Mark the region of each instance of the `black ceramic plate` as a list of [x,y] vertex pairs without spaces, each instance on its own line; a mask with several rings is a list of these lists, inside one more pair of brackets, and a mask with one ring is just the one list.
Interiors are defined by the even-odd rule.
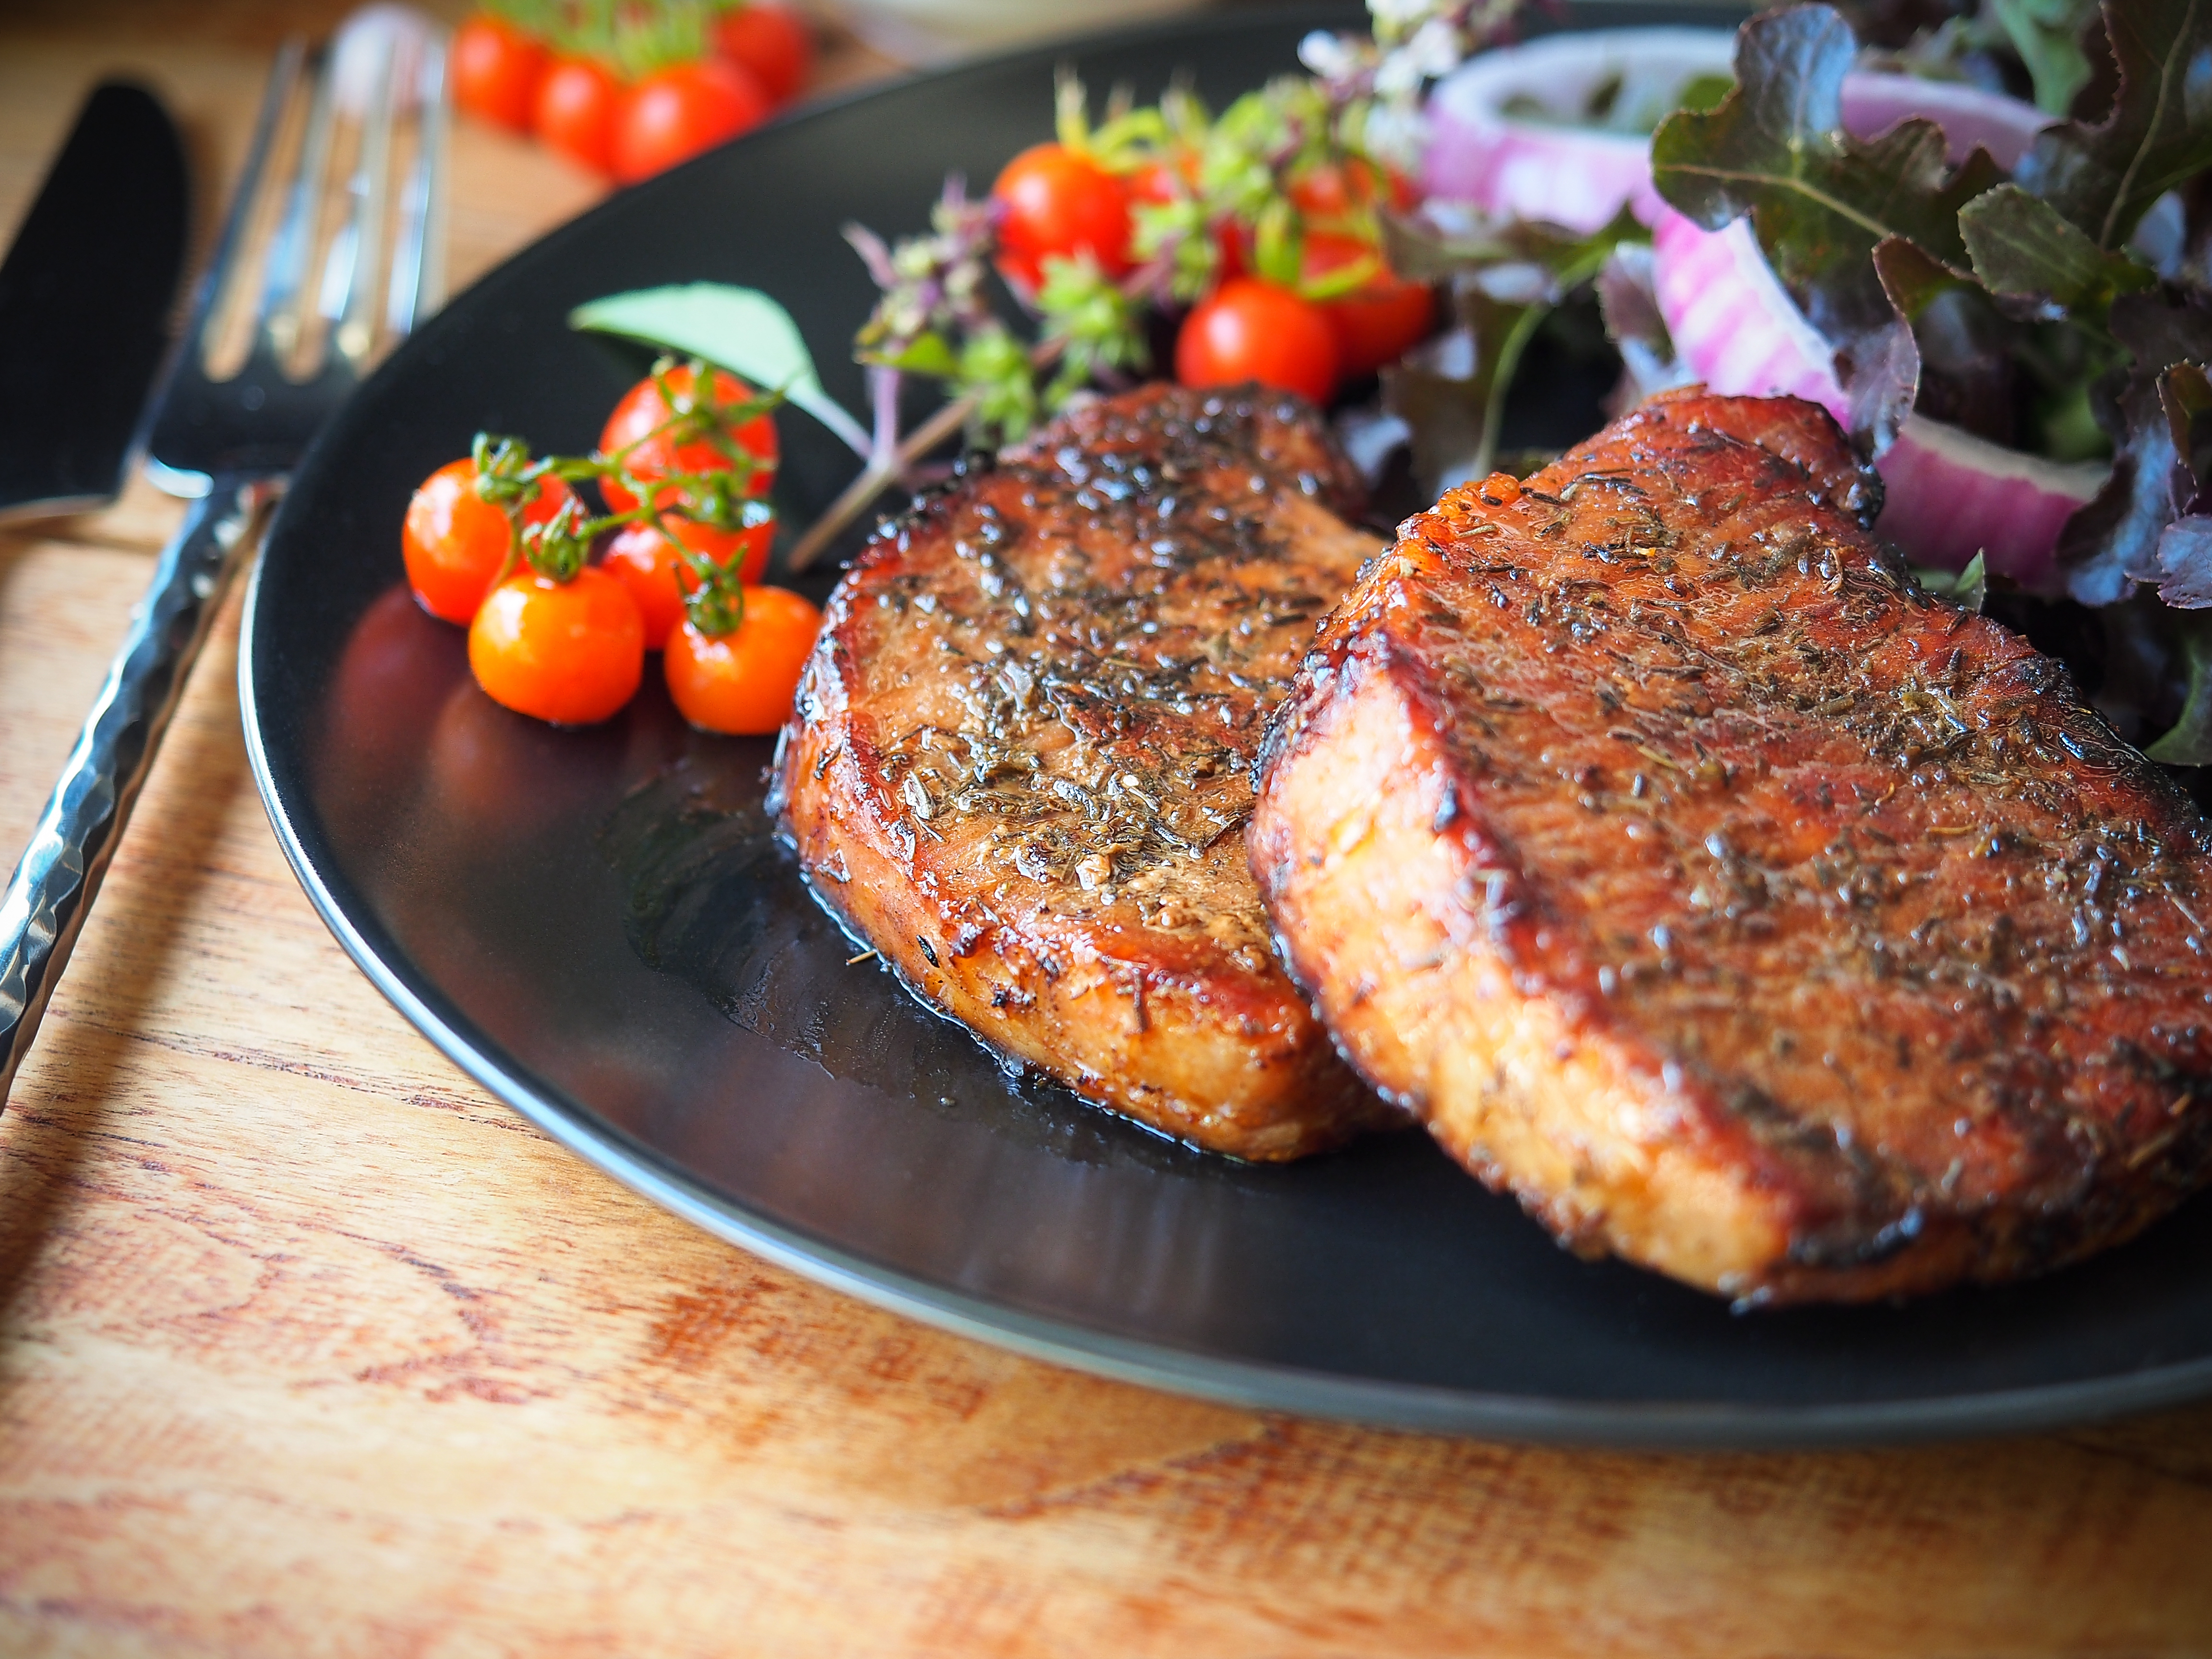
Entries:
[[[1802,1445],[2046,1425],[2212,1391],[2212,1202],[2200,1200],[2131,1247],[2037,1283],[1892,1306],[1748,1315],[1624,1265],[1579,1261],[1409,1133],[1282,1169],[1245,1167],[1164,1142],[1045,1086],[1009,1081],[963,1033],[920,1010],[811,907],[757,816],[768,744],[690,734],[654,689],[605,728],[558,732],[504,713],[469,682],[460,631],[424,617],[399,586],[398,525],[411,486],[484,428],[521,433],[543,449],[584,450],[639,361],[563,327],[572,305],[623,289],[695,278],[746,283],[781,297],[808,334],[834,394],[861,403],[844,346],[872,294],[838,228],[854,217],[890,234],[918,228],[948,168],[986,182],[1016,149],[1047,136],[1054,63],[1071,57],[1095,89],[1124,80],[1149,99],[1182,67],[1216,103],[1291,65],[1308,15],[1232,14],[961,70],[800,116],[613,200],[519,257],[451,305],[358,393],[299,471],[254,580],[241,675],[248,738],[271,818],[308,892],[362,969],[445,1052],[548,1133],[672,1209],[775,1261],[918,1317],[1085,1369],[1256,1406],[1489,1435],[1673,1445]],[[801,522],[845,481],[851,457],[801,415],[784,416],[783,504]],[[1654,9],[1588,8],[1580,22],[1652,21]]]

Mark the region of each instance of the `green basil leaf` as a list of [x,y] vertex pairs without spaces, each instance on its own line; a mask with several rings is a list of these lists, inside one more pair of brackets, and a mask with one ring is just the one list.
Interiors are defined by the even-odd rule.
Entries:
[[868,432],[824,391],[802,335],[787,311],[769,296],[752,289],[702,283],[628,292],[588,302],[569,313],[571,328],[621,336],[702,359],[726,369],[764,390],[781,391],[789,402],[808,411],[865,457],[871,448]]
[[882,366],[933,377],[949,378],[959,373],[959,360],[944,335],[933,330],[916,337],[904,351],[882,361]]

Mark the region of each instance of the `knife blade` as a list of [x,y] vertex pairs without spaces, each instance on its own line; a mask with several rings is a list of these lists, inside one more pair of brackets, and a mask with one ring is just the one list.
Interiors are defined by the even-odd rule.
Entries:
[[166,353],[170,313],[188,240],[188,179],[182,143],[167,111],[149,90],[131,82],[106,81],[94,88],[0,267],[0,520],[78,510],[105,504],[121,487],[149,387]]

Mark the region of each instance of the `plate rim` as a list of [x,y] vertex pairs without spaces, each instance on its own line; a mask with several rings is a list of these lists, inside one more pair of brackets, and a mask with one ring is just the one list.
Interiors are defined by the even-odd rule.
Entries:
[[[313,907],[355,965],[404,1019],[478,1085],[561,1146],[651,1202],[710,1234],[823,1286],[932,1327],[1063,1367],[1218,1404],[1399,1430],[1561,1446],[1677,1451],[1792,1451],[1890,1445],[2053,1430],[2191,1402],[2212,1394],[2212,1355],[2063,1382],[1889,1401],[1773,1406],[1736,1401],[1589,1402],[1378,1380],[1224,1357],[1091,1328],[933,1282],[765,1216],[684,1172],[648,1146],[544,1084],[464,1018],[447,1020],[374,946],[310,855],[272,771],[256,679],[263,579],[289,501],[272,515],[247,580],[238,640],[237,689],[248,765],[275,837]],[[898,76],[811,104],[778,130],[962,73],[1223,30],[1223,26],[1327,16],[1341,7],[1304,5],[1261,14],[1206,14],[1124,27]],[[620,199],[612,196],[520,248],[477,278],[455,301],[587,227]],[[400,348],[415,349],[428,330]]]

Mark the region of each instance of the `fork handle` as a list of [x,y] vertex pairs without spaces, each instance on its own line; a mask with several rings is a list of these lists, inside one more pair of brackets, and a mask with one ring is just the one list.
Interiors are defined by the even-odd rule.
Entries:
[[216,477],[207,494],[191,503],[181,528],[162,552],[149,588],[135,611],[132,625],[0,903],[0,1105],[4,1102],[106,868],[231,576],[253,540],[261,516],[281,492],[281,482],[264,477]]

